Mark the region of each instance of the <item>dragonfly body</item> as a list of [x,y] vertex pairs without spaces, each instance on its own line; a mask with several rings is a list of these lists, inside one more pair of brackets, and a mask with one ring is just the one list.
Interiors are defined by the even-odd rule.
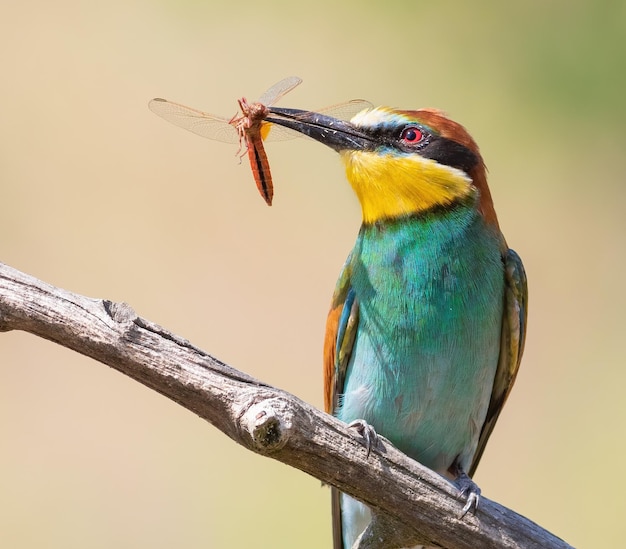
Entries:
[[[238,153],[245,154],[242,148],[246,148],[252,172],[258,189],[267,204],[271,206],[273,197],[273,185],[270,167],[263,143],[263,138],[267,131],[262,131],[264,125],[263,121],[269,114],[268,107],[261,102],[249,103],[245,97],[238,101],[242,116],[235,116],[229,123],[235,127],[239,135],[240,145]],[[266,128],[270,127],[265,123]]]
[[262,140],[268,136],[270,124],[262,122],[269,112],[267,108],[302,82],[296,76],[283,79],[271,87],[255,102],[250,103],[244,98],[237,100],[242,114],[236,115],[230,119],[201,111],[159,98],[151,100],[148,107],[156,114],[176,125],[207,138],[230,143],[239,143],[238,156],[245,154],[244,147],[247,151],[252,171],[258,190],[268,205],[272,205],[273,185],[269,163]]
[[[265,120],[269,113],[269,107],[275,103],[283,96],[301,83],[301,79],[294,76],[283,79],[271,87],[255,102],[249,102],[243,97],[238,102],[241,113],[229,118],[218,116],[160,98],[155,98],[149,102],[150,110],[167,121],[203,137],[232,144],[238,144],[237,156],[243,156],[247,152],[253,174],[258,190],[268,205],[272,204],[273,186],[269,163],[263,142],[267,139],[272,140],[292,139],[302,134],[270,123]],[[341,119],[350,118],[358,112],[372,106],[368,101],[354,100],[318,110]]]

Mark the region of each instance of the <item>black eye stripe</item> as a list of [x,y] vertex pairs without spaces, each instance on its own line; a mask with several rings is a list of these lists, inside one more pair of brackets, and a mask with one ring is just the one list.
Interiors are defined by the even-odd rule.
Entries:
[[[382,149],[395,149],[405,153],[414,153],[442,164],[456,168],[468,173],[476,166],[479,160],[478,156],[468,148],[454,141],[433,133],[429,128],[417,123],[406,123],[401,126],[387,126],[371,128],[360,128],[372,137],[372,145],[371,150]],[[414,143],[409,143],[403,140],[402,133],[409,128],[417,128],[422,134],[422,139]]]
[[429,143],[420,150],[419,154],[424,157],[437,161],[439,163],[460,169],[469,174],[469,173],[478,163],[478,156],[472,151],[463,145],[452,140],[439,136],[431,136]]

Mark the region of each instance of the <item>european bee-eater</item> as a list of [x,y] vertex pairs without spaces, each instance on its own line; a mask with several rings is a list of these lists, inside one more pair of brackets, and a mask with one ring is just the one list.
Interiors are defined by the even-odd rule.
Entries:
[[[410,111],[381,107],[363,111],[347,122],[308,111],[272,107],[266,121],[292,128],[337,150],[362,208],[362,223],[355,245],[344,266],[336,286],[328,318],[324,354],[325,409],[347,423],[363,420],[405,453],[458,485],[468,496],[468,505],[476,505],[480,491],[471,479],[515,379],[524,347],[527,306],[526,276],[519,256],[509,248],[500,230],[486,178],[486,168],[475,141],[463,127],[432,108]],[[333,511],[334,548],[350,549],[372,516],[366,505],[335,492]]]

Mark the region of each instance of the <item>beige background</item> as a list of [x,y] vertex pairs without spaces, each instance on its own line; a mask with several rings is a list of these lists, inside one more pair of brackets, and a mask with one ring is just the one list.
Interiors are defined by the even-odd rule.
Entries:
[[[314,108],[358,97],[402,108],[438,106],[466,125],[480,144],[490,170],[491,187],[506,237],[525,260],[530,280],[531,304],[527,350],[517,385],[493,435],[476,477],[485,495],[513,508],[580,547],[622,547],[626,482],[621,466],[625,451],[624,261],[626,6],[618,2],[328,2],[237,1],[229,3],[123,0],[86,2],[14,2],[2,7],[0,19],[0,260],[54,284],[86,295],[129,302],[137,311],[237,367],[321,407],[321,345],[325,315],[336,276],[359,228],[359,210],[334,152],[304,139],[267,145],[276,185],[275,206],[269,209],[257,193],[246,163],[238,165],[231,146],[202,139],[165,123],[147,110],[147,101],[156,95],[229,116],[241,93],[253,98],[285,75],[297,74],[305,82],[281,102],[284,106]],[[247,452],[185,410],[106,367],[25,333],[0,333],[0,547],[119,548],[329,547],[329,493],[313,478]]]

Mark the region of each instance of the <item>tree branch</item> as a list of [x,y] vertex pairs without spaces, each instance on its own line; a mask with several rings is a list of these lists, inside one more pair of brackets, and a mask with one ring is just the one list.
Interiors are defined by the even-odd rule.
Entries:
[[361,439],[343,423],[285,392],[263,383],[215,359],[189,342],[138,316],[127,304],[89,298],[60,289],[0,263],[0,331],[22,330],[52,341],[110,366],[162,394],[205,419],[238,443],[259,454],[279,460],[336,487],[371,506],[378,518],[362,538],[360,547],[400,547],[407,543],[425,543],[453,549],[492,548],[561,549],[570,546],[527,519],[483,497],[476,514],[460,518],[461,502],[456,488],[438,475],[402,454],[386,441],[367,455]]

